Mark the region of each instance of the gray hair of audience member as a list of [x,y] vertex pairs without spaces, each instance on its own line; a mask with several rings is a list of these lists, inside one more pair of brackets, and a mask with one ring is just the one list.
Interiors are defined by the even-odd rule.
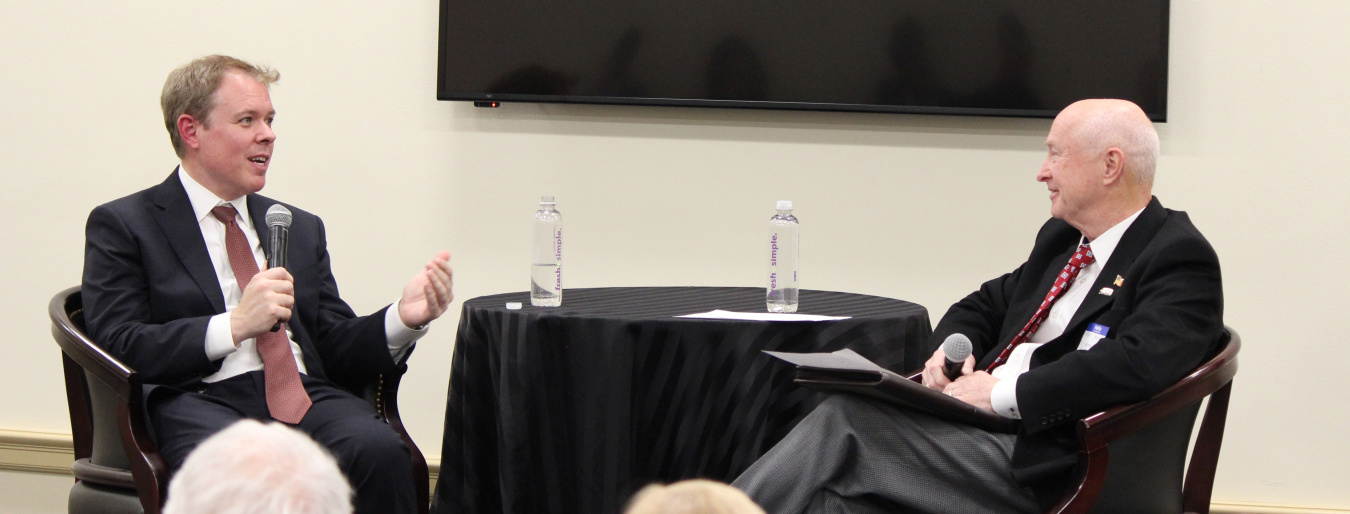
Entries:
[[164,514],[244,514],[259,513],[282,514],[349,514],[353,512],[352,489],[331,454],[306,435],[278,423],[265,424],[248,419],[239,421],[205,440],[190,454],[170,484]]
[[170,73],[163,87],[160,100],[166,128],[170,135],[172,145],[179,158],[184,157],[186,150],[177,126],[179,117],[184,114],[191,116],[204,126],[209,126],[208,115],[215,106],[216,98],[215,94],[225,76],[231,72],[244,73],[266,86],[279,81],[279,73],[273,69],[249,63],[233,57],[221,55],[211,55],[194,60]]
[[639,491],[630,502],[625,514],[765,514],[764,510],[757,505],[741,491],[726,484],[705,479],[695,479],[677,482],[669,485],[651,484]]

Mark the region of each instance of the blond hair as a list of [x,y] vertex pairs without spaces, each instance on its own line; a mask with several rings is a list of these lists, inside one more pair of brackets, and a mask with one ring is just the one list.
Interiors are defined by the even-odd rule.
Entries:
[[651,484],[639,491],[629,503],[626,514],[765,514],[764,510],[757,505],[741,491],[723,483],[701,479],[693,479],[667,485]]
[[177,126],[177,119],[185,113],[204,125],[208,124],[208,115],[215,106],[216,92],[227,73],[232,72],[244,73],[266,86],[279,81],[279,73],[271,68],[255,65],[236,58],[222,55],[210,55],[195,60],[173,71],[168,75],[161,94],[161,104],[166,128],[169,133],[172,145],[177,155],[181,158],[185,156],[185,147]]

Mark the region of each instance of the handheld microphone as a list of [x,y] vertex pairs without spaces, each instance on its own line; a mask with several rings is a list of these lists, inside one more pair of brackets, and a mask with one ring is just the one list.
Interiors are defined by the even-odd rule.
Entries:
[[293,219],[291,212],[284,206],[279,204],[275,204],[266,211],[265,219],[268,229],[269,246],[271,253],[268,257],[268,268],[285,267],[287,262],[288,231]]
[[[266,211],[265,220],[268,230],[268,236],[270,252],[267,261],[268,268],[287,267],[288,231],[293,219],[291,212],[284,205],[274,204]],[[270,331],[276,332],[281,329],[282,324],[278,322]]]
[[954,380],[960,376],[964,362],[970,355],[972,351],[972,344],[968,337],[958,332],[947,337],[942,344],[942,348],[946,357],[945,374],[950,380]]

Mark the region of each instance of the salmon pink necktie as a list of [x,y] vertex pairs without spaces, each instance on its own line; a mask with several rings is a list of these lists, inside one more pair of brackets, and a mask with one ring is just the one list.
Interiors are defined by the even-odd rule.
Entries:
[[[281,330],[266,332],[256,338],[256,348],[263,362],[265,395],[269,411],[274,419],[291,424],[298,424],[313,403],[303,386],[285,329],[285,324],[280,324]],[[227,256],[241,292],[258,272],[258,266],[246,237],[236,221],[237,210],[228,204],[212,208],[212,215],[225,224]]]

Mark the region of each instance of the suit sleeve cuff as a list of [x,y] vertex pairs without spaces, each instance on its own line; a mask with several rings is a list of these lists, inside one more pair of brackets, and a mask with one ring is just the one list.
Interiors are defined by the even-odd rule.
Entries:
[[1004,417],[1014,419],[1021,419],[1021,415],[1018,406],[1016,395],[1016,384],[1020,375],[1007,379],[1001,380],[996,384],[991,392],[991,405],[996,413]]
[[390,354],[397,359],[405,347],[424,336],[428,330],[426,326],[414,329],[405,325],[398,313],[399,302],[395,302],[386,309],[384,325]]
[[217,361],[235,352],[239,349],[234,345],[230,324],[230,312],[225,312],[211,317],[208,323],[204,345],[205,353],[210,361]]

